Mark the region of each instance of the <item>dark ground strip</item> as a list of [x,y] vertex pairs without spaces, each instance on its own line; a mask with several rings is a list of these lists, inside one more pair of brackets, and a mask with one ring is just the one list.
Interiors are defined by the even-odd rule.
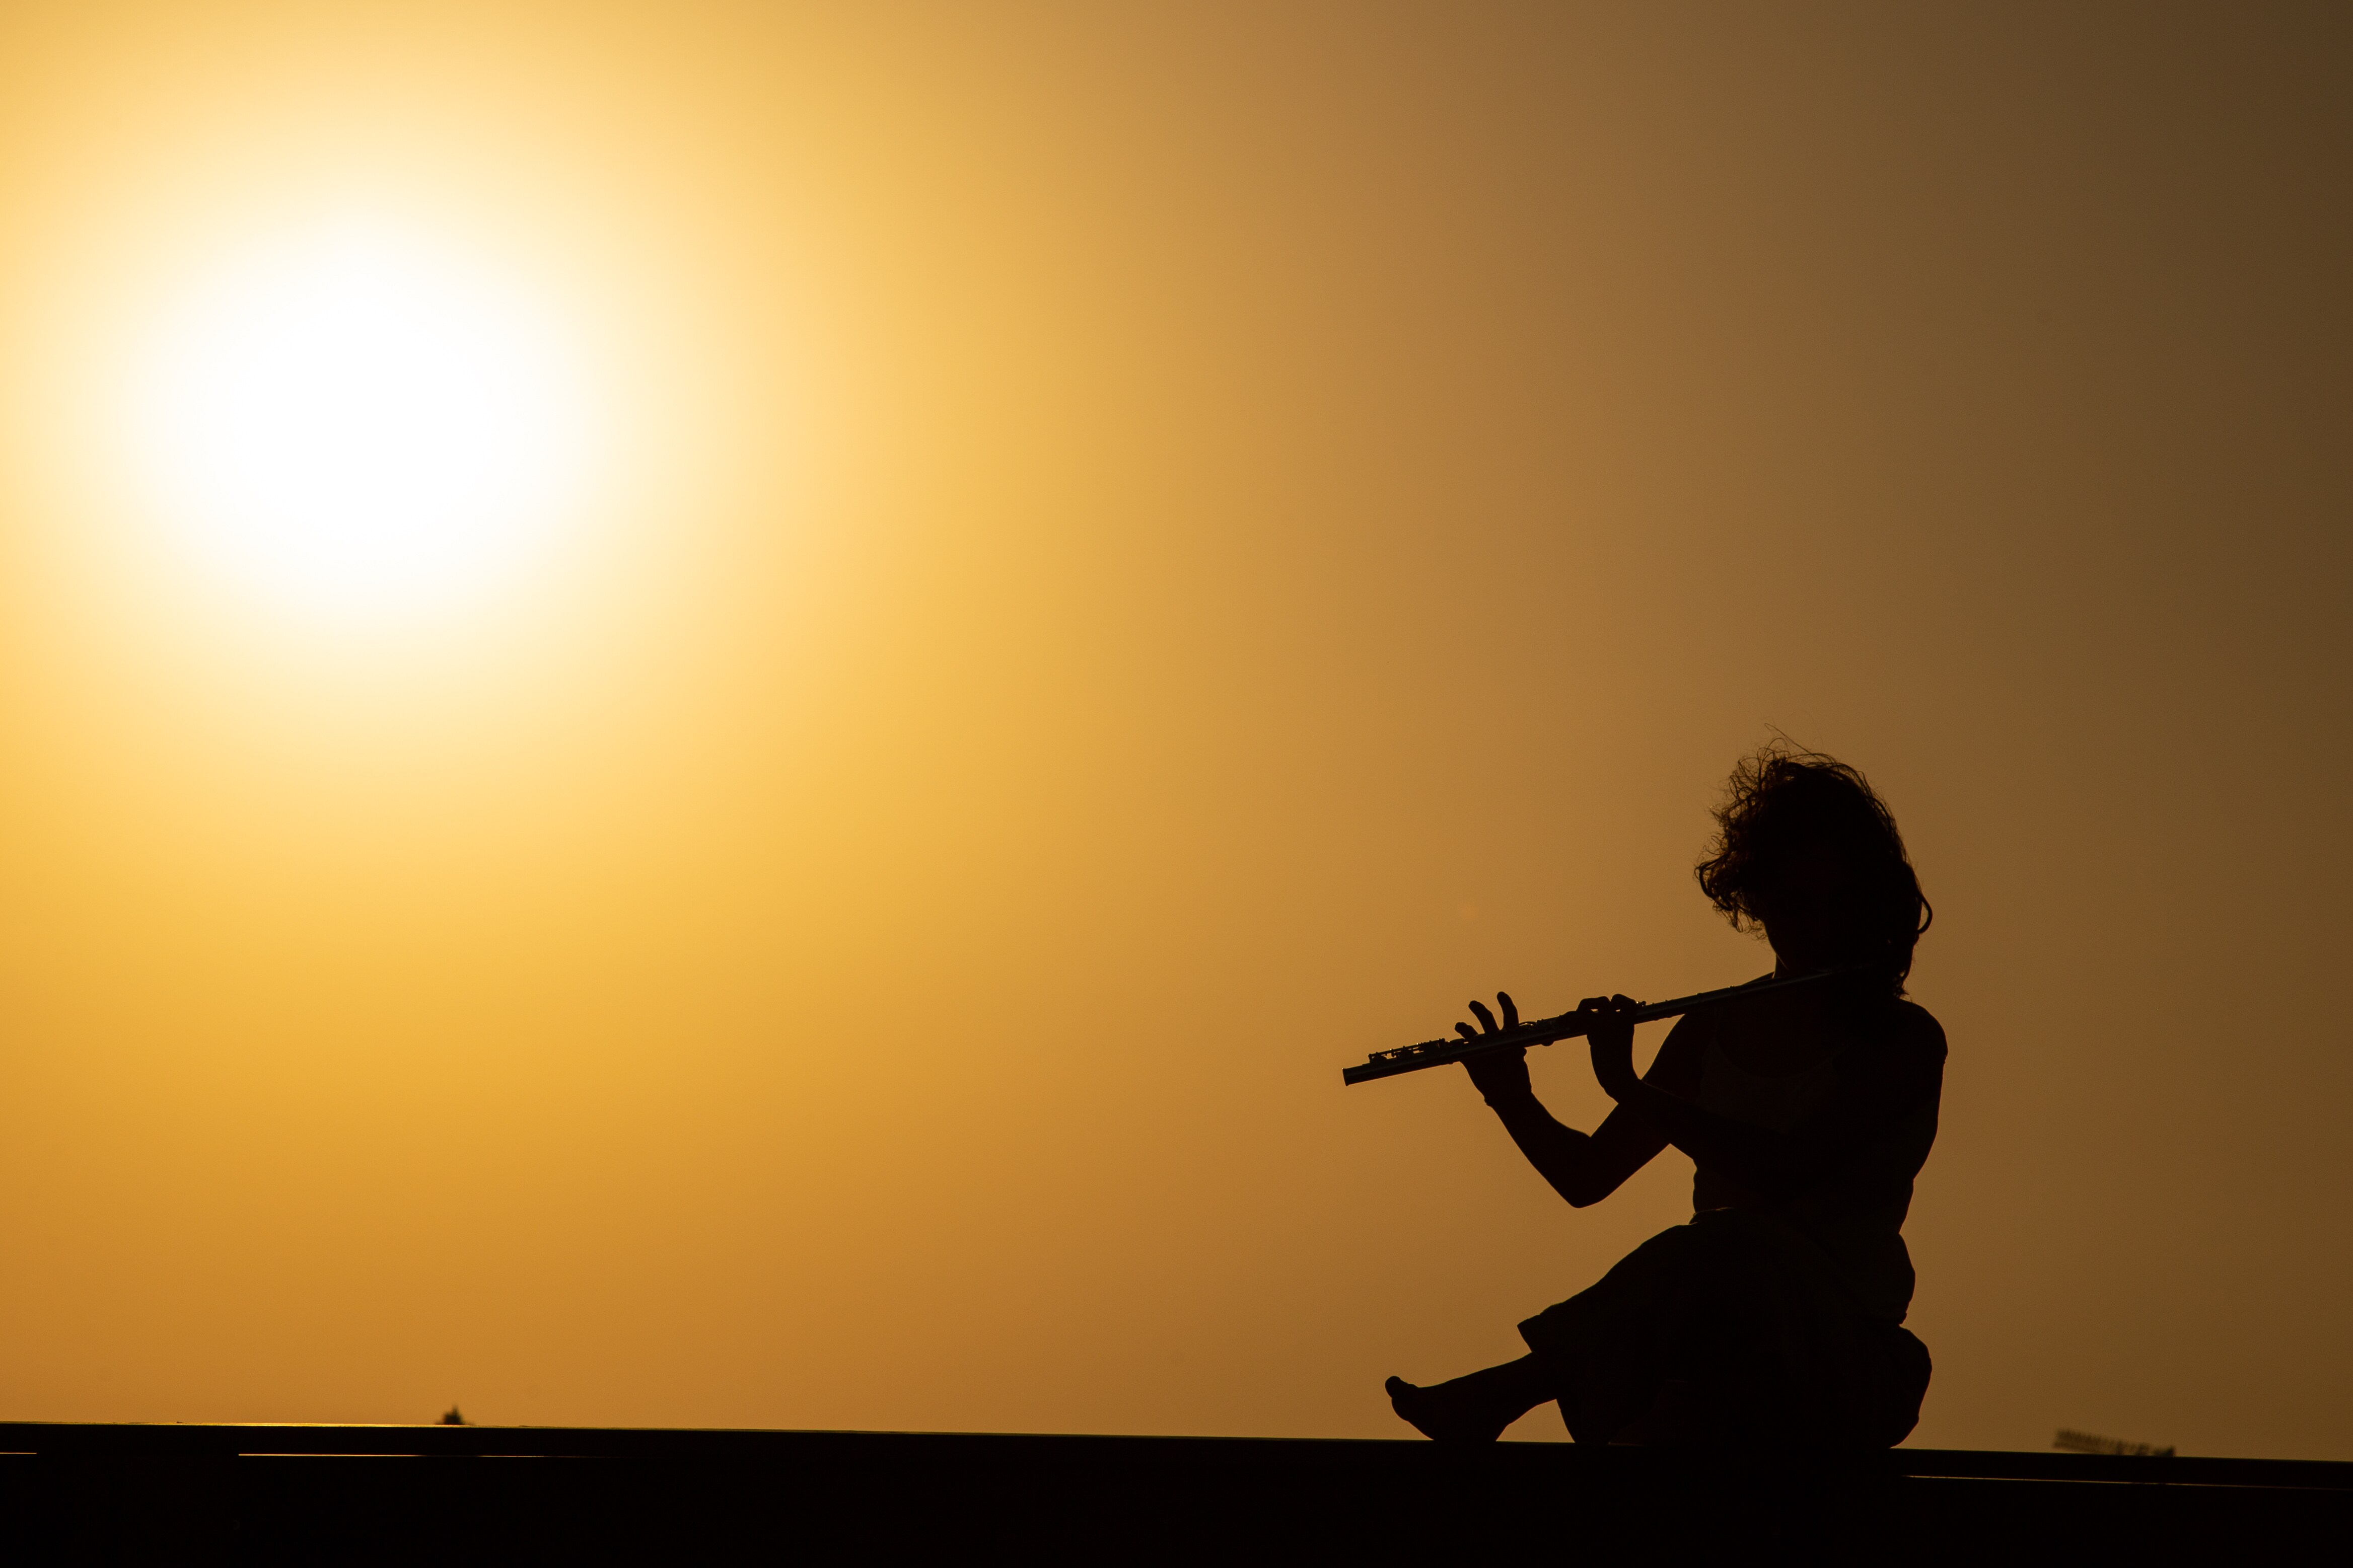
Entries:
[[1100,1562],[1248,1557],[1314,1562],[1360,1559],[1925,1563],[2353,1560],[2353,1464],[1917,1449],[1859,1455],[1712,1453],[1515,1443],[1461,1452],[1410,1441],[453,1426],[0,1425],[0,1552],[16,1562],[849,1561],[998,1555]]

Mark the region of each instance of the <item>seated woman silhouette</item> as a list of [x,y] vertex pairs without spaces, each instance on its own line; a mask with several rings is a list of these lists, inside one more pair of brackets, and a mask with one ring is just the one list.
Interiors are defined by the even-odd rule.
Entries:
[[[1534,1096],[1522,1050],[1468,1058],[1469,1075],[1530,1163],[1576,1208],[1600,1202],[1670,1144],[1694,1161],[1694,1219],[1644,1242],[1590,1288],[1521,1323],[1527,1356],[1429,1387],[1388,1380],[1396,1413],[1434,1440],[1489,1441],[1537,1405],[1555,1400],[1577,1442],[1895,1445],[1914,1427],[1931,1370],[1926,1348],[1903,1327],[1915,1277],[1900,1229],[1936,1129],[1945,1041],[1936,1019],[1902,997],[1915,944],[1930,916],[1892,816],[1859,772],[1829,758],[1777,745],[1734,772],[1711,853],[1696,868],[1702,889],[1740,929],[1762,928],[1783,977],[1839,969],[1837,978],[1714,1005],[1679,1019],[1646,1074],[1635,1075],[1626,996],[1588,999],[1592,1068],[1616,1107],[1590,1136],[1558,1123]],[[1457,1026],[1467,1037],[1499,1026],[1489,1009],[1472,1002],[1482,1029]],[[1508,994],[1498,996],[1505,1028],[1518,1016]]]

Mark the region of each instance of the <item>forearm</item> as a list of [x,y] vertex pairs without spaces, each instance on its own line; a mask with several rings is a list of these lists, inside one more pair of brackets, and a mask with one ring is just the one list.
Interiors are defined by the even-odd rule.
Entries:
[[1485,1099],[1522,1153],[1556,1191],[1574,1206],[1585,1206],[1607,1195],[1593,1162],[1593,1138],[1557,1121],[1530,1090],[1522,1089],[1490,1095]]

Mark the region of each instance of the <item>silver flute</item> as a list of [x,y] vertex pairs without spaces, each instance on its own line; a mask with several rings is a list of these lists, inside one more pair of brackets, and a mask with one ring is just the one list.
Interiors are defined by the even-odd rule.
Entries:
[[1344,1085],[1353,1085],[1424,1069],[1495,1050],[1548,1045],[1556,1041],[1586,1036],[1593,1023],[1618,1020],[1641,1023],[1676,1016],[1714,1004],[1810,984],[1855,971],[1831,968],[1806,974],[1718,989],[1655,1004],[1639,1005],[1633,1011],[1608,1016],[1576,1012],[1530,1021],[1476,1037],[1448,1037],[1370,1054],[1364,1064],[1343,1068]]

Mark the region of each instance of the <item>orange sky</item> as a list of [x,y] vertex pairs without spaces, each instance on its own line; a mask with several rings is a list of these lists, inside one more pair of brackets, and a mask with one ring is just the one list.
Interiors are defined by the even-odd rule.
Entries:
[[[2063,1424],[2209,1453],[2353,1458],[2348,1067],[2334,1022],[2346,900],[2348,267],[2353,37],[2335,7],[628,4],[76,4],[0,11],[0,1415],[28,1419],[418,1420],[454,1401],[485,1421],[1402,1436],[1378,1389],[1516,1354],[1514,1326],[1687,1211],[1688,1165],[1672,1153],[1598,1210],[1562,1206],[1451,1073],[1342,1090],[1342,1064],[1440,1031],[1474,991],[1551,1012],[1597,990],[1669,995],[1747,978],[1767,960],[1708,910],[1688,875],[1727,765],[1777,727],[1864,767],[1894,804],[1938,914],[1913,984],[1951,1035],[1944,1131],[1908,1226],[1936,1375],[1915,1443],[2037,1448]],[[480,620],[358,645],[271,618],[143,545],[87,419],[108,328],[223,234],[353,188],[430,213],[587,308],[638,413],[633,475],[573,543]],[[1573,1049],[1537,1066],[1556,1111],[1588,1127],[1603,1102]]]

